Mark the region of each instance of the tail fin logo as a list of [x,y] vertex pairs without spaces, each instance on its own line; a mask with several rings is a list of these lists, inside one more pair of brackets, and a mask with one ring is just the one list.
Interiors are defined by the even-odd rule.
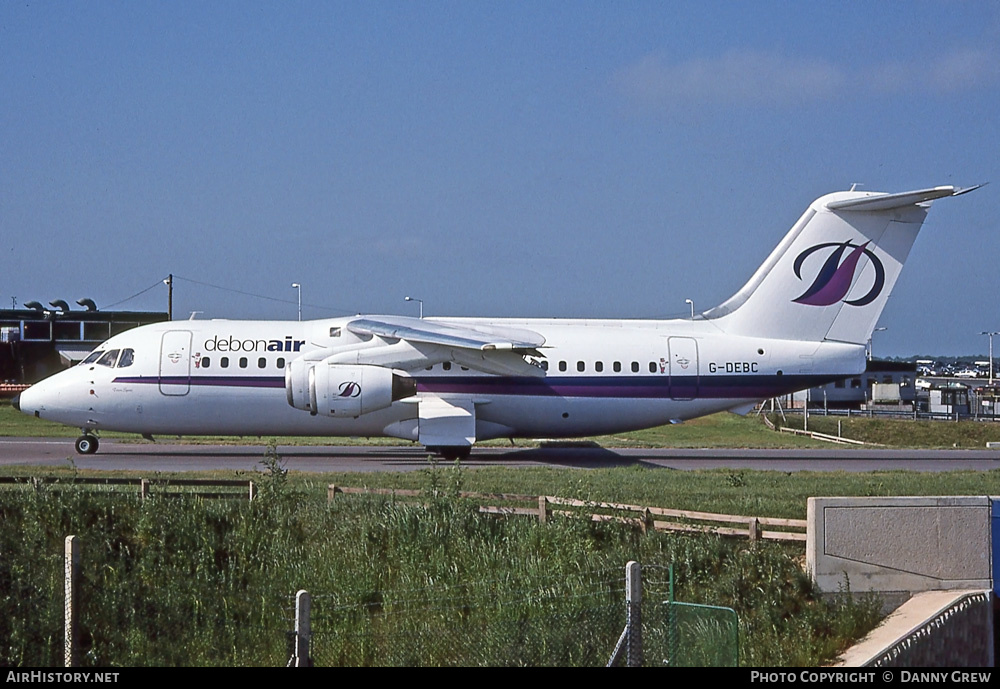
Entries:
[[[816,245],[805,250],[796,257],[793,268],[797,278],[802,279],[801,270],[803,262],[815,252],[826,249],[832,250],[809,288],[792,302],[814,306],[829,306],[841,301],[852,306],[864,306],[873,302],[880,295],[885,283],[885,272],[883,264],[873,252],[867,248],[870,241],[859,246],[847,241],[842,243],[833,242]],[[871,262],[875,273],[872,285],[864,295],[855,299],[845,299],[851,290],[860,260],[865,255]],[[844,259],[844,254],[849,249],[853,250]]]

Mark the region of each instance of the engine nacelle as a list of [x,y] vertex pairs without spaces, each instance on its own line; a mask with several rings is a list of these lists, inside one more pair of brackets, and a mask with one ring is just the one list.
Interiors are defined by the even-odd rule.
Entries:
[[307,361],[300,358],[292,360],[286,367],[285,374],[286,397],[289,405],[295,408],[316,413],[315,408],[311,406],[309,391],[309,374],[318,362],[314,361]]
[[357,417],[370,412],[389,407],[393,402],[414,395],[416,391],[416,383],[414,379],[401,375],[388,368],[370,365],[351,365],[322,362],[292,361],[286,373],[286,391],[289,402],[293,407],[306,410],[312,413],[338,417]]

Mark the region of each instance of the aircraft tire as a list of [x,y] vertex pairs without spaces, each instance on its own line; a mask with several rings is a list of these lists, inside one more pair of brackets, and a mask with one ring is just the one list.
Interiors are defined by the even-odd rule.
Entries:
[[83,435],[76,440],[75,445],[76,450],[79,454],[88,455],[96,453],[99,446],[99,441],[95,436],[89,435]]
[[442,446],[440,447],[430,448],[444,459],[448,461],[461,460],[467,459],[471,452],[471,447],[465,446]]

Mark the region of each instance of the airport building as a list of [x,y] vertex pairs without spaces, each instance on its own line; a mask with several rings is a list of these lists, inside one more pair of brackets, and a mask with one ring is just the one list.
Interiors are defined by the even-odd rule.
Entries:
[[973,382],[954,376],[922,376],[918,363],[876,360],[869,360],[865,373],[785,396],[778,400],[784,409],[794,410],[806,407],[816,412],[844,413],[850,411],[879,414],[918,415],[922,418],[969,418],[996,420],[1000,411],[1000,384],[989,384],[985,381]]
[[34,382],[77,363],[98,345],[112,336],[137,326],[169,320],[167,312],[111,311],[99,311],[92,300],[82,299],[78,302],[84,309],[71,310],[65,301],[50,302],[52,308],[46,308],[37,302],[29,302],[24,309],[0,310],[0,394],[12,395]]
[[807,404],[810,409],[851,410],[879,409],[885,411],[913,411],[917,398],[917,369],[915,363],[880,360],[868,360],[864,373],[793,394],[780,401],[789,409],[801,408]]

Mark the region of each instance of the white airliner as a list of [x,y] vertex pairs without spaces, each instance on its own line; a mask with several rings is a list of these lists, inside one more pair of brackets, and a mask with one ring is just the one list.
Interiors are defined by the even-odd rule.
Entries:
[[756,402],[863,372],[866,346],[932,201],[974,190],[944,186],[896,194],[850,191],[827,194],[814,202],[745,285],[724,303],[690,319],[636,320],[430,318],[361,316],[312,321],[171,321],[136,328],[109,339],[78,365],[35,384],[13,402],[21,411],[83,429],[75,447],[82,455],[97,452],[99,431],[110,430],[152,435],[389,436],[417,442],[448,457],[466,456],[476,441],[494,438],[568,438],[636,430],[726,410],[746,413]]

